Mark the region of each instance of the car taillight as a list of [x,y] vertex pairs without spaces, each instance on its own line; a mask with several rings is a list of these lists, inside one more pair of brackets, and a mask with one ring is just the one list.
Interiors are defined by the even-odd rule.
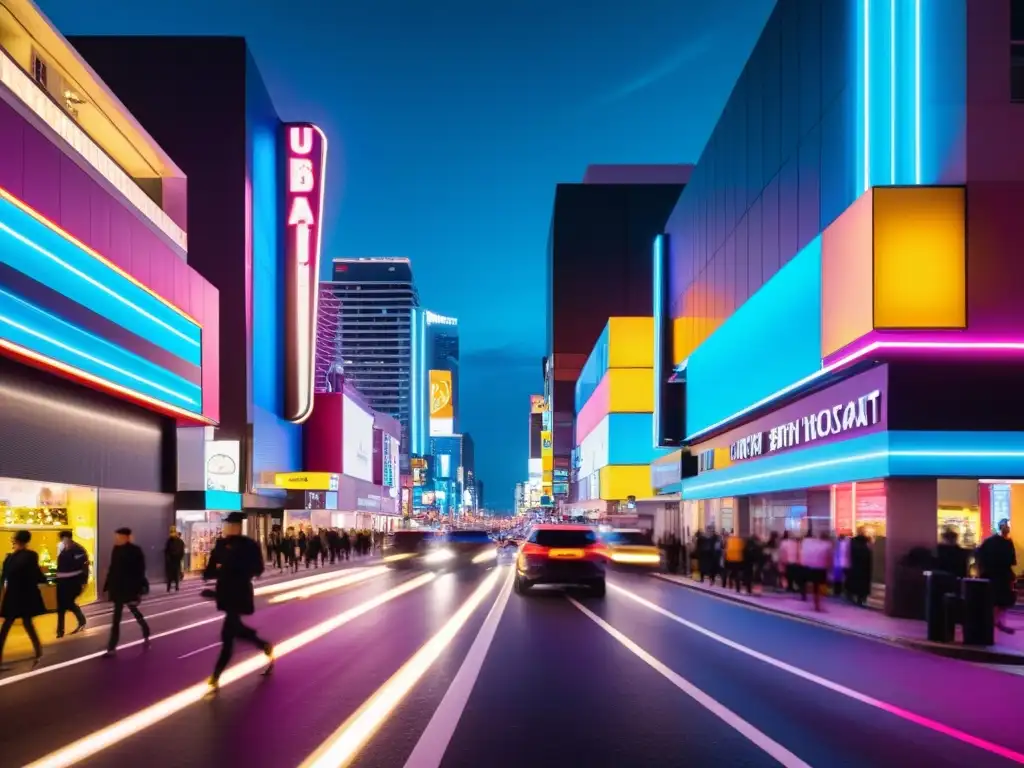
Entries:
[[608,557],[608,549],[602,544],[593,544],[585,547],[585,557],[588,559],[604,559]]
[[526,542],[521,549],[521,554],[525,556],[529,556],[546,557],[548,554],[548,547],[542,546],[534,543]]

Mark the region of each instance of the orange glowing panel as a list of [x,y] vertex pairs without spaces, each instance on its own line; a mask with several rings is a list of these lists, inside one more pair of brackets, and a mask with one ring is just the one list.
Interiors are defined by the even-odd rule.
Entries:
[[608,368],[654,368],[654,324],[653,317],[611,317],[609,321]]
[[822,272],[821,353],[824,358],[870,332],[873,327],[873,267],[872,263],[873,243],[873,192],[869,189],[822,233]]
[[874,189],[874,328],[879,329],[965,328],[966,324],[966,256],[965,189],[961,187],[911,187],[882,187]]

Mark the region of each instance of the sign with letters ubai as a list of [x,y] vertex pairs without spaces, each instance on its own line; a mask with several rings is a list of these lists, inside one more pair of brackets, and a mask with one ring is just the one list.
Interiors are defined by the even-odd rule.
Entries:
[[285,417],[292,422],[301,423],[307,419],[312,411],[318,288],[321,245],[325,163],[327,146],[326,137],[317,126],[306,123],[284,124],[285,172],[285,319]]
[[731,443],[729,453],[732,462],[762,457],[783,450],[810,444],[825,438],[852,433],[877,425],[881,418],[881,390],[875,389],[855,398],[839,403],[745,436]]

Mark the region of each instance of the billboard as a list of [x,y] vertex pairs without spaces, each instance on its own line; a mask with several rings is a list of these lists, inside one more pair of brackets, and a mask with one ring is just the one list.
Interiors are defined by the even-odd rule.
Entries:
[[343,410],[342,427],[343,431],[342,446],[342,468],[345,475],[373,483],[372,459],[373,453],[373,432],[374,418],[346,395],[343,401]]
[[240,441],[221,440],[219,441],[205,441],[204,446],[204,484],[206,490],[238,493],[240,480]]
[[454,426],[454,412],[452,378],[451,371],[432,369],[429,373],[430,396],[429,405],[430,410],[429,417],[429,436],[449,436],[453,434]]
[[531,414],[540,414],[545,412],[548,410],[546,401],[544,395],[530,395],[531,405]]
[[325,162],[327,147],[326,137],[317,126],[306,123],[284,125],[285,147],[285,222],[286,234],[285,283],[285,418],[296,423],[303,423],[312,412],[319,269],[322,231],[321,218],[323,207]]
[[399,441],[391,435],[382,434],[382,486],[394,488],[398,486],[400,478],[399,467]]

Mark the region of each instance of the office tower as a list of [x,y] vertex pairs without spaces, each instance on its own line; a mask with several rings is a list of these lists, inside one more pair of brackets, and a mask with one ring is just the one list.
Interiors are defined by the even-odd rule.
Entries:
[[[459,415],[459,328],[457,319],[426,310],[425,315],[426,333],[424,337],[426,364],[428,370],[442,372],[440,376],[433,376],[430,383],[432,391],[437,378],[451,381],[440,385],[448,387],[449,398],[447,403],[441,406],[451,410],[450,422],[445,418],[442,423],[430,424],[430,434],[434,436],[460,432]],[[434,417],[434,398],[431,392],[431,417]],[[440,398],[438,405],[444,403],[444,398]]]
[[419,299],[409,258],[334,258],[329,279],[321,282],[321,303],[328,294],[331,298],[326,302],[337,314],[336,329],[318,338],[319,369],[330,369],[329,357],[334,357],[333,365],[342,369],[346,378],[367,400],[373,409],[398,419],[402,426],[402,454],[409,455],[411,425],[413,420],[413,345]]

